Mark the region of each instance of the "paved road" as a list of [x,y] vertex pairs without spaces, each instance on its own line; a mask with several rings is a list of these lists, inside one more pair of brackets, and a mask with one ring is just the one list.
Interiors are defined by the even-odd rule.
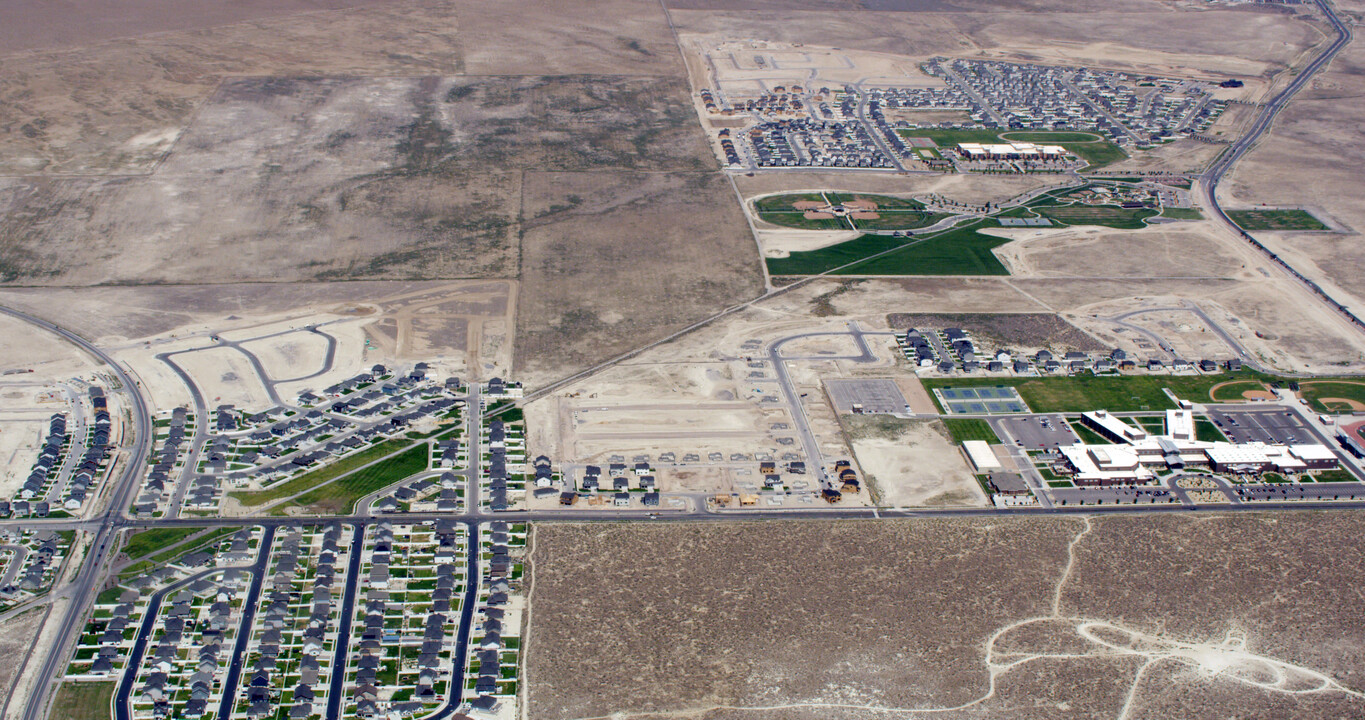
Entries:
[[261,590],[267,570],[274,536],[277,526],[269,524],[266,528],[257,550],[257,561],[251,566],[252,580],[243,608],[243,613],[233,648],[233,653],[222,688],[222,694],[216,718],[229,718],[236,701],[237,688],[246,656],[246,648],[250,641],[253,621],[259,604]]
[[117,520],[129,505],[139,486],[151,447],[151,422],[147,405],[130,375],[110,357],[83,337],[47,321],[11,308],[0,307],[0,312],[60,336],[107,366],[122,386],[118,391],[127,394],[131,419],[132,445],[125,457],[121,476],[114,481],[107,508],[98,518],[100,523],[93,533],[87,554],[70,588],[70,601],[53,641],[47,647],[47,654],[35,680],[33,692],[21,720],[40,720],[46,716],[52,685],[67,665],[71,643],[83,628],[87,605],[95,595],[96,581],[103,577],[104,566],[118,526]]
[[191,479],[196,470],[203,447],[207,439],[209,421],[206,402],[202,392],[189,374],[170,358],[174,355],[190,351],[158,353],[156,358],[169,366],[188,388],[194,405],[194,425],[190,438],[190,447],[184,458],[184,465],[173,489],[165,517],[172,518],[178,517]]
[[866,94],[862,87],[862,80],[854,84],[858,97],[856,107],[857,116],[863,127],[877,146],[891,162],[896,170],[902,172],[906,170],[901,160],[899,153],[895,152],[885,141],[877,124],[866,117]]
[[[329,686],[326,712],[323,718],[341,718],[341,703],[344,693],[351,628],[355,613],[355,600],[358,587],[366,528],[363,524],[354,526],[346,579],[346,587],[340,604],[341,620],[337,633]],[[228,717],[221,713],[218,717]]]
[[1340,19],[1326,0],[1314,0],[1314,4],[1319,8],[1337,33],[1337,37],[1323,52],[1300,71],[1285,88],[1268,102],[1248,132],[1230,146],[1209,168],[1202,176],[1200,191],[1203,197],[1202,202],[1220,221],[1264,253],[1275,263],[1344,315],[1359,328],[1365,328],[1365,323],[1340,302],[1329,295],[1319,286],[1234,223],[1218,202],[1217,187],[1228,171],[1252,148],[1263,134],[1271,128],[1276,117],[1296,94],[1352,40],[1352,32],[1349,26]]
[[0,551],[8,551],[12,553],[12,556],[7,563],[5,576],[0,579],[0,587],[5,587],[14,584],[18,577],[23,565],[29,554],[29,549],[21,545],[0,545]]

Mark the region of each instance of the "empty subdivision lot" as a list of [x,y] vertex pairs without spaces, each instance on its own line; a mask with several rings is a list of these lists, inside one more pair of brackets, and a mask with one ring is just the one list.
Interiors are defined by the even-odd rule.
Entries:
[[726,179],[715,173],[596,172],[592,173],[527,173],[525,184],[522,283],[515,350],[518,377],[531,384],[592,364],[639,346],[761,292],[761,277],[757,250]]
[[[1357,551],[1361,520],[1353,514],[1238,514],[1229,516],[1023,519],[598,526],[539,524],[535,543],[533,609],[527,648],[530,715],[537,718],[648,717],[651,712],[686,712],[698,718],[895,718],[872,708],[961,708],[950,717],[1115,717],[1133,691],[1129,718],[1240,716],[1344,717],[1365,712],[1363,700],[1341,690],[1361,691],[1365,605],[1355,588],[1365,564]],[[1302,690],[1327,677],[1322,691],[1298,696],[1251,686],[1246,680],[1274,682],[1272,665]],[[997,673],[993,693],[984,660],[988,647],[999,666],[1024,661]],[[1079,536],[1069,574],[1067,545]],[[1065,576],[1056,610],[1053,593]]]

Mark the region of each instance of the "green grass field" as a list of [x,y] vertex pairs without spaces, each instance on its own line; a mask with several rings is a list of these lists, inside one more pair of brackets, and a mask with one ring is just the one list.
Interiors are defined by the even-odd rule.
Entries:
[[1000,139],[1019,142],[1028,142],[1044,144],[1055,144],[1069,142],[1103,142],[1103,137],[1097,134],[1081,131],[1007,131],[999,134]]
[[960,444],[969,440],[980,440],[995,444],[1001,442],[986,420],[975,418],[944,418],[943,422],[955,444]]
[[1340,468],[1322,470],[1314,473],[1314,479],[1318,482],[1357,482],[1356,478],[1349,472]]
[[138,559],[185,539],[205,529],[201,527],[188,527],[186,528],[157,528],[144,530],[133,535],[126,544],[123,551],[130,559]]
[[1145,219],[1159,215],[1159,211],[1149,208],[1123,208],[1112,206],[1072,205],[1068,206],[1040,207],[1033,208],[1040,214],[1066,225],[1092,225],[1109,227],[1117,229],[1141,229],[1146,227]]
[[829,218],[806,218],[803,212],[799,211],[787,212],[763,211],[759,213],[759,218],[764,221],[775,225],[797,229],[816,230],[848,230],[853,229],[846,219],[837,217]]
[[1201,220],[1204,216],[1197,208],[1184,208],[1164,207],[1161,213],[1163,217],[1180,220]]
[[1008,239],[980,234],[970,227],[957,228],[907,246],[895,252],[857,264],[834,273],[841,275],[1008,275],[1008,271],[990,251],[994,248],[1007,243]]
[[761,198],[755,201],[755,206],[760,212],[779,211],[795,211],[795,203],[812,201],[825,203],[825,197],[819,193],[810,193],[798,194],[790,194],[774,195]]
[[949,216],[946,214],[917,211],[878,211],[880,217],[876,219],[853,219],[852,221],[858,230],[910,230],[929,226]]
[[766,260],[770,273],[774,275],[809,275],[822,273],[832,269],[905,244],[907,239],[875,235],[865,235],[849,241],[812,251],[793,252],[787,258],[770,258]]
[[331,513],[348,513],[359,498],[396,483],[410,476],[428,469],[428,447],[421,444],[393,457],[311,491],[272,510],[272,515],[284,515],[285,508],[293,506],[306,508],[308,512]]
[[1226,441],[1226,437],[1213,422],[1199,417],[1195,422],[1196,440],[1203,442],[1219,442]]
[[304,474],[265,490],[236,492],[229,495],[248,507],[259,505],[300,493],[394,452],[405,446],[409,441],[402,439],[391,439],[383,442],[324,467]]
[[116,684],[111,681],[103,682],[82,682],[66,681],[61,684],[54,698],[50,713],[50,717],[65,720],[108,720],[112,715],[111,702]]
[[1313,381],[1300,382],[1300,395],[1309,401],[1310,406],[1316,411],[1321,413],[1350,412],[1352,409],[1349,403],[1335,402],[1324,402],[1323,398],[1351,400],[1365,404],[1365,381]]
[[833,202],[841,204],[846,202],[858,200],[870,201],[878,204],[878,210],[911,210],[923,208],[923,204],[914,200],[876,194],[827,192],[826,196]]
[[1229,384],[1211,391],[1211,400],[1218,402],[1239,401],[1244,400],[1242,393],[1248,391],[1265,389],[1265,385],[1258,380],[1243,380],[1229,383]]
[[999,143],[1007,138],[1019,142],[1030,142],[1059,145],[1088,162],[1091,170],[1129,157],[1122,149],[1112,143],[1083,132],[1065,131],[1003,131],[987,129],[909,129],[899,131],[903,137],[927,137],[940,147],[953,147],[960,143]]
[[1265,209],[1263,210],[1231,210],[1226,213],[1234,222],[1245,230],[1328,230],[1327,226],[1307,211],[1296,209]]
[[1210,387],[1225,380],[1254,376],[1246,372],[1206,376],[1101,376],[1085,375],[1037,378],[957,378],[927,379],[922,381],[927,389],[950,386],[1014,386],[1033,412],[1080,412],[1103,409],[1117,412],[1172,409],[1176,406],[1162,390],[1168,388],[1178,396],[1197,401],[1207,398]]

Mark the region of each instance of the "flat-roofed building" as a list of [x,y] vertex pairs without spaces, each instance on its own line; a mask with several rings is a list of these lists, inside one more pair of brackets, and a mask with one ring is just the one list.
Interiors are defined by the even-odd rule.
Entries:
[[963,443],[963,448],[974,468],[979,472],[989,472],[1000,469],[1002,466],[987,442],[978,440],[968,440]]

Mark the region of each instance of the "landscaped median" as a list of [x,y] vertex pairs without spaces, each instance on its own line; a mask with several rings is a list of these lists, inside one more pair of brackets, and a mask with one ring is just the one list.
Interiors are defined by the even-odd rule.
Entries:
[[423,443],[396,455],[359,470],[306,493],[271,510],[271,515],[287,515],[289,508],[303,508],[306,514],[349,513],[356,501],[367,495],[399,482],[410,476],[427,470],[429,466],[429,448]]
[[[243,491],[228,493],[230,497],[247,507],[254,507],[299,494],[396,452],[413,443],[411,439],[401,438],[384,441],[362,451],[350,455],[316,470],[311,471],[261,491]],[[425,453],[425,446],[418,446]]]

